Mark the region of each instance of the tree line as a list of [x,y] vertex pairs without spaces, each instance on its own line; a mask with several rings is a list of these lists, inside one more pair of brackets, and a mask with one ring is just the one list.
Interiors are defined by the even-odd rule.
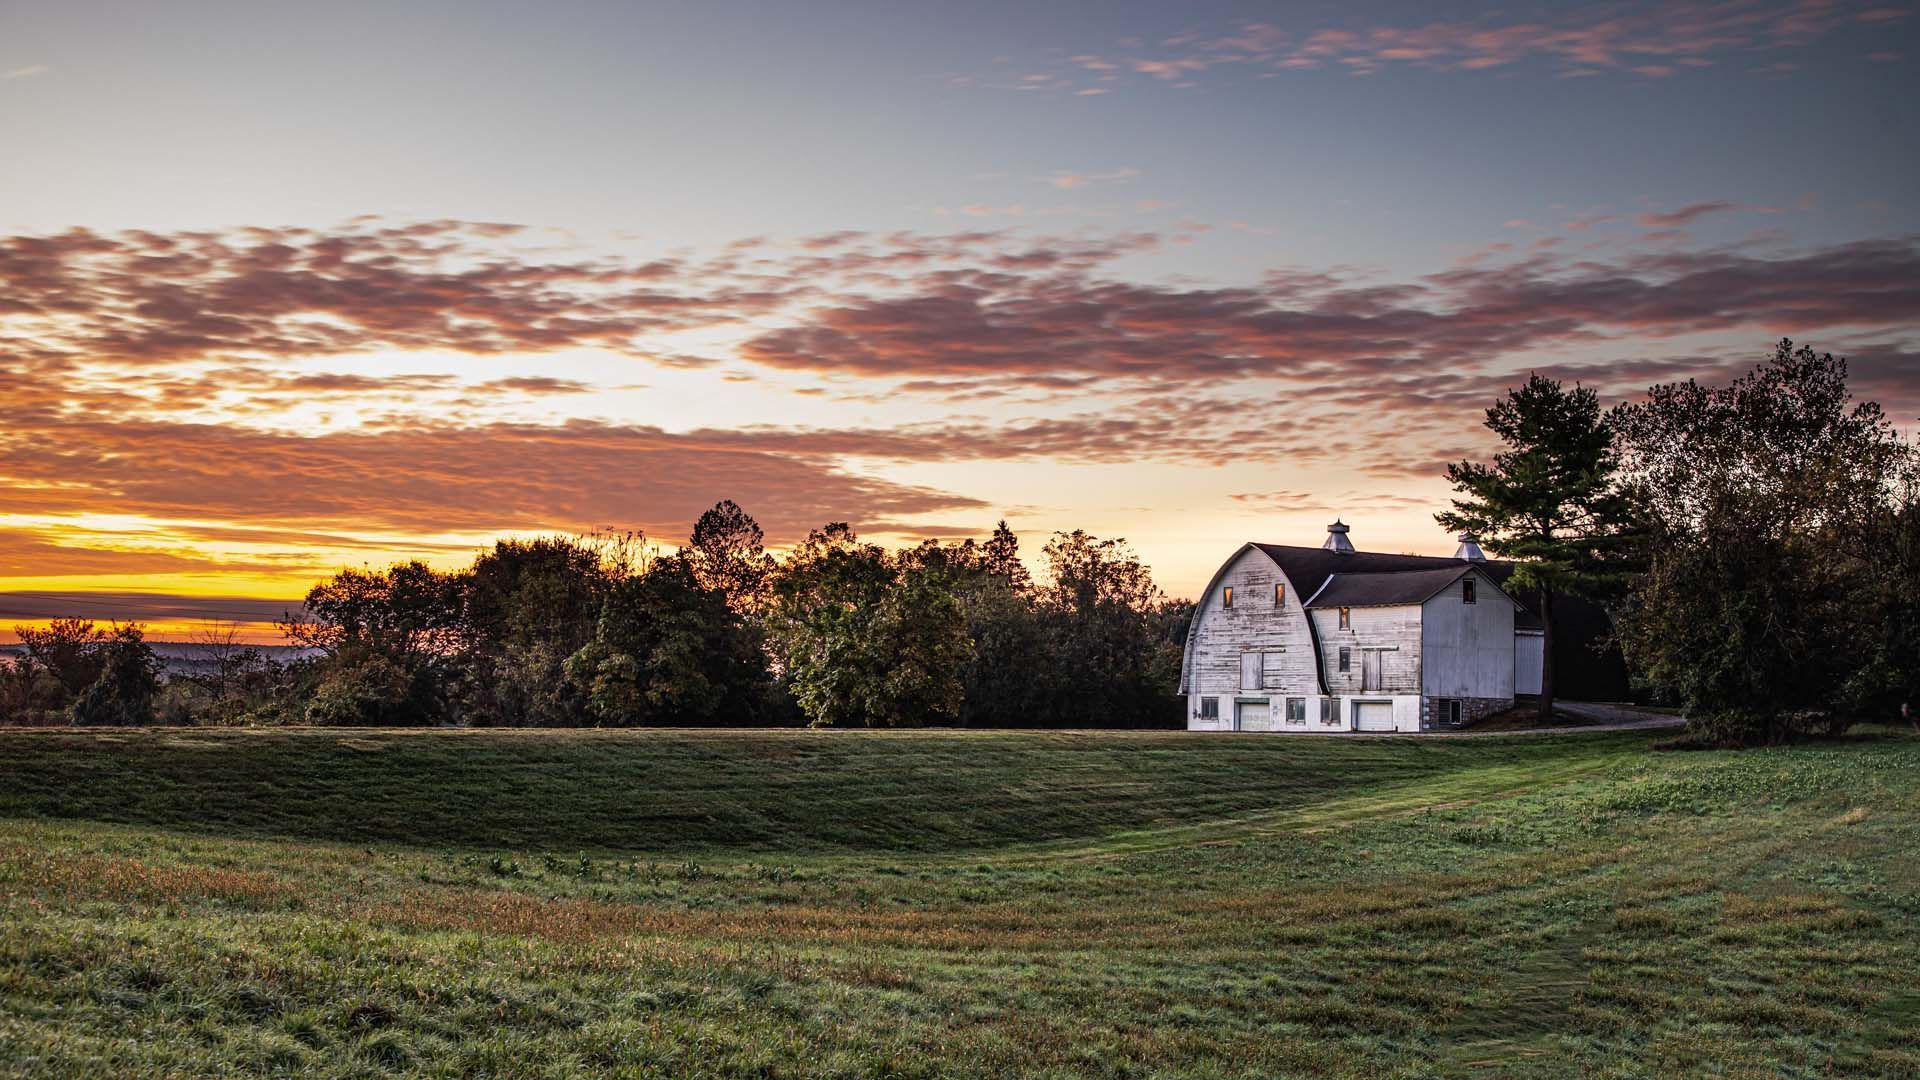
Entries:
[[724,500],[701,516],[681,549],[665,555],[636,533],[501,540],[462,570],[441,571],[414,560],[382,569],[348,569],[315,586],[280,628],[304,658],[281,665],[225,634],[201,635],[195,669],[165,679],[139,628],[63,618],[45,629],[18,627],[24,654],[0,672],[0,710],[13,722],[128,724],[167,722],[518,726],[780,725],[883,727],[913,725],[1179,727],[1184,713],[1174,693],[1190,604],[1167,599],[1126,543],[1077,531],[1055,534],[1042,550],[1043,575],[1035,581],[1021,561],[1018,540],[1003,520],[985,541],[928,542],[896,551],[863,540],[844,522],[817,529],[782,559],[766,551],[762,528],[738,505]]
[[[25,654],[0,669],[0,721],[105,724],[164,722],[564,726],[723,725],[1180,727],[1183,711],[1174,695],[1192,603],[1167,599],[1125,542],[1057,532],[1043,549],[1041,579],[1031,579],[1005,521],[986,539],[887,550],[831,523],[776,559],[750,515],[728,500],[702,515],[680,550],[664,555],[634,533],[502,541],[457,572],[408,561],[382,570],[345,570],[313,588],[282,630],[306,657],[280,665],[224,634],[204,638],[197,670],[165,680],[139,628],[62,618],[46,629],[18,628]],[[1643,398],[1604,410],[1595,391],[1535,374],[1487,409],[1486,424],[1503,446],[1490,460],[1448,466],[1456,498],[1436,519],[1517,565],[1510,583],[1532,599],[1548,634],[1540,709],[1553,714],[1554,598],[1577,594],[1607,607],[1641,698],[1684,706],[1695,742],[1753,745],[1842,730],[1863,718],[1908,719],[1920,694],[1920,456],[1875,403],[1853,399],[1845,360],[1782,340],[1765,362],[1723,387],[1685,381],[1652,387]]]

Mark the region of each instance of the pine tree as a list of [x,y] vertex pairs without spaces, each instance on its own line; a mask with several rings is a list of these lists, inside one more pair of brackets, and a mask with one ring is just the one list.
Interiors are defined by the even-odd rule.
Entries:
[[1507,446],[1490,465],[1463,461],[1447,466],[1447,476],[1460,496],[1451,501],[1454,509],[1434,516],[1444,528],[1477,537],[1487,551],[1518,563],[1509,585],[1536,593],[1544,634],[1539,716],[1551,718],[1555,693],[1555,596],[1568,593],[1604,601],[1621,583],[1633,520],[1632,507],[1616,480],[1619,464],[1612,432],[1594,391],[1577,385],[1569,391],[1558,381],[1536,374],[1486,411],[1486,424]]

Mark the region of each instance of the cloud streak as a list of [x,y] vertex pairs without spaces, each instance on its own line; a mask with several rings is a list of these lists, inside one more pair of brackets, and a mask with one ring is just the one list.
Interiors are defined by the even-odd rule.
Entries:
[[1655,338],[1736,328],[1771,334],[1849,327],[1907,328],[1920,319],[1920,246],[1911,240],[1861,242],[1771,256],[1726,249],[1630,256],[1612,262],[1529,259],[1462,266],[1403,285],[1346,285],[1323,279],[1279,278],[1257,287],[1181,288],[1108,280],[1089,274],[952,273],[932,276],[912,294],[842,300],[813,311],[805,321],[756,336],[743,346],[742,356],[769,367],[875,377],[960,380],[1130,380],[1149,383],[1274,378],[1316,383],[1376,378],[1434,364],[1473,365],[1535,349],[1624,335]]
[[962,78],[958,83],[1008,89],[1078,93],[1110,90],[1131,81],[1185,89],[1206,77],[1235,72],[1243,77],[1273,78],[1296,72],[1324,71],[1363,76],[1402,66],[1440,71],[1486,72],[1537,60],[1569,78],[1613,72],[1660,80],[1691,69],[1741,62],[1762,73],[1794,69],[1789,61],[1755,59],[1807,46],[1847,28],[1882,26],[1911,16],[1909,6],[1820,0],[1659,0],[1649,3],[1551,7],[1532,15],[1499,10],[1477,19],[1395,22],[1354,19],[1324,24],[1248,21],[1227,29],[1199,29],[1113,51],[1087,51],[1072,55],[1064,66],[1007,78]]
[[486,356],[584,346],[634,352],[642,334],[702,327],[766,311],[786,298],[781,289],[722,284],[716,276],[705,290],[684,287],[699,271],[668,260],[637,264],[588,261],[550,262],[506,257],[487,247],[516,235],[516,226],[430,221],[416,225],[331,232],[302,229],[249,229],[223,233],[100,233],[78,229],[51,236],[16,236],[0,241],[0,348],[27,362],[54,363],[76,359],[163,362],[216,357],[267,358],[433,348]]
[[903,516],[980,506],[975,500],[926,488],[857,476],[827,464],[823,449],[810,454],[776,453],[737,436],[720,433],[670,434],[655,428],[575,422],[553,426],[498,424],[468,427],[420,427],[296,436],[220,425],[68,419],[43,415],[0,432],[0,470],[17,482],[0,491],[0,513],[45,515],[113,508],[114,513],[244,524],[425,533],[527,529],[639,528],[676,538],[701,511],[723,496],[754,506],[771,534],[792,539],[831,516]]

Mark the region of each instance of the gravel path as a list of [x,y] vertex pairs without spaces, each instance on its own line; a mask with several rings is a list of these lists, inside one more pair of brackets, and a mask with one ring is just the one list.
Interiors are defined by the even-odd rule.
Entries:
[[1574,726],[1570,725],[1495,731],[1427,732],[1422,735],[1446,737],[1483,737],[1678,728],[1685,726],[1686,718],[1643,709],[1627,704],[1557,701],[1556,708],[1560,711],[1597,721],[1590,724]]

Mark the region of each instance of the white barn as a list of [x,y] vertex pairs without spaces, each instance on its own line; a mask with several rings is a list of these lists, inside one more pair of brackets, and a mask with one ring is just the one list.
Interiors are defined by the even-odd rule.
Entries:
[[1530,611],[1500,586],[1512,565],[1489,563],[1472,537],[1464,537],[1454,559],[1355,551],[1345,525],[1336,521],[1321,548],[1247,543],[1220,568],[1197,604],[1183,659],[1181,692],[1186,698],[1190,730],[1334,732],[1411,732],[1455,728],[1512,707],[1516,693],[1538,693],[1542,658],[1541,626]]

